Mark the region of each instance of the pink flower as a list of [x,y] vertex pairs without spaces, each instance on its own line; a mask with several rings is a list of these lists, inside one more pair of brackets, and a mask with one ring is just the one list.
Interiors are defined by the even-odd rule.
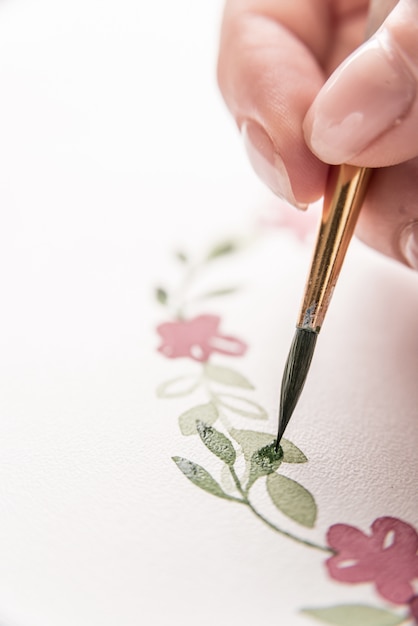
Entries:
[[158,351],[168,358],[188,357],[200,362],[206,362],[213,352],[234,356],[240,356],[244,354],[247,348],[246,344],[237,338],[220,334],[218,329],[220,324],[220,317],[213,315],[201,315],[191,319],[164,323],[157,326],[157,331],[161,337],[162,343]]
[[334,525],[329,530],[327,536],[328,544],[337,553],[326,562],[331,577],[341,582],[350,583],[374,582],[378,592],[383,598],[395,604],[404,604],[409,602],[414,594],[414,590],[411,582],[418,577],[418,534],[412,526],[398,519],[390,517],[383,517],[375,520],[371,527],[372,535],[368,536],[355,527],[343,524]]

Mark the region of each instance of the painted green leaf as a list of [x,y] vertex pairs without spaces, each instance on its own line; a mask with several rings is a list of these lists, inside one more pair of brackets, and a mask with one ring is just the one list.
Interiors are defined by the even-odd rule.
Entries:
[[237,243],[231,240],[228,240],[215,245],[212,249],[208,254],[207,259],[209,261],[225,255],[230,254],[236,251],[238,247]]
[[193,392],[199,385],[200,381],[193,376],[182,376],[170,380],[163,383],[158,386],[156,392],[158,398],[171,398],[184,396]]
[[276,453],[275,446],[275,441],[262,448],[258,450],[252,455],[251,460],[252,465],[257,466],[263,475],[267,475],[277,470],[280,465],[282,461],[283,454],[280,448]]
[[204,490],[218,497],[229,499],[231,498],[223,491],[221,487],[209,473],[201,466],[187,459],[178,456],[172,458],[182,473],[194,484]]
[[280,449],[276,454],[275,443],[273,442],[254,452],[251,459],[249,479],[246,490],[248,491],[257,479],[263,476],[269,475],[276,471],[282,462],[282,452]]
[[188,258],[186,254],[182,251],[180,250],[176,252],[175,255],[178,261],[179,261],[182,263],[187,264],[188,262]]
[[225,385],[230,386],[240,387],[248,389],[254,389],[253,385],[240,373],[228,367],[220,366],[208,363],[205,369],[206,375],[212,380]]
[[166,305],[168,300],[168,294],[166,290],[161,287],[159,287],[155,289],[155,296],[157,300],[160,304]]
[[[237,443],[241,446],[245,458],[248,462],[255,451],[275,441],[275,435],[267,433],[250,430],[245,430],[231,429],[231,435]],[[289,440],[282,438],[280,446],[282,448],[283,454],[282,462],[291,463],[304,463],[308,460],[301,450],[291,442]]]
[[231,411],[244,417],[260,420],[264,420],[268,419],[267,413],[263,407],[257,403],[249,399],[235,395],[222,393],[217,396],[221,405]]
[[210,425],[216,421],[218,417],[218,411],[215,405],[211,402],[205,404],[196,406],[189,410],[183,413],[179,417],[179,426],[182,434],[187,436],[197,434],[196,421],[200,420]]
[[302,609],[303,613],[327,624],[331,624],[337,626],[396,626],[405,621],[405,616],[401,616],[387,610],[364,605],[341,605],[319,609]]
[[197,430],[203,442],[208,449],[225,463],[230,466],[234,465],[236,458],[236,452],[230,440],[222,433],[218,431],[210,425],[206,424],[201,421],[197,421]]
[[283,462],[288,463],[304,463],[308,461],[307,457],[304,454],[298,447],[288,440],[283,438],[280,443],[280,447],[282,448],[283,452]]
[[211,291],[201,294],[197,296],[196,297],[197,300],[203,300],[221,296],[230,295],[237,292],[239,288],[235,287],[230,287],[228,288],[224,288]]
[[267,489],[271,499],[274,504],[283,514],[306,527],[312,528],[315,524],[317,513],[317,509],[315,501],[311,493],[297,482],[285,476],[273,473],[267,476]]
[[243,430],[231,429],[231,435],[237,443],[241,446],[244,456],[247,461],[250,461],[253,454],[261,448],[270,444],[274,441],[274,436],[267,433],[263,433],[251,430]]
[[220,479],[220,483],[223,488],[229,493],[237,491],[237,487],[232,477],[230,470],[230,466],[223,464],[221,470]]

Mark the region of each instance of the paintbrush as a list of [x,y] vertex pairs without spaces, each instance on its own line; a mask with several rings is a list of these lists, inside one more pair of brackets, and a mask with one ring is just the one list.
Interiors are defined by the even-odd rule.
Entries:
[[[324,197],[322,216],[313,257],[295,333],[285,367],[282,382],[280,400],[278,434],[275,448],[277,453],[282,437],[296,406],[306,380],[314,352],[317,338],[322,326],[344,259],[351,238],[365,197],[372,170],[349,165],[330,166]],[[366,31],[366,40],[374,33],[397,3],[397,0],[371,0]]]

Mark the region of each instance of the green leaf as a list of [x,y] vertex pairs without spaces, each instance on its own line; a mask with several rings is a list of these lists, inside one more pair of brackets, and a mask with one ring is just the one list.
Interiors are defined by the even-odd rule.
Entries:
[[216,245],[212,248],[207,257],[208,262],[209,261],[225,255],[230,254],[236,251],[238,247],[237,243],[231,240],[227,240]]
[[222,489],[212,476],[201,466],[185,458],[174,456],[172,459],[183,474],[194,484],[204,490],[218,497],[227,499],[231,499]]
[[268,475],[277,470],[282,461],[283,454],[279,447],[278,453],[275,449],[275,442],[274,442],[256,451],[252,456],[251,461],[252,465],[256,466],[261,475]]
[[296,481],[282,475],[276,474],[270,474],[267,478],[267,489],[271,499],[274,504],[283,514],[306,527],[312,528],[315,524],[317,513],[317,509],[315,501],[311,493]]
[[276,454],[275,446],[275,442],[261,448],[253,453],[251,460],[249,479],[246,489],[248,491],[257,479],[263,476],[269,475],[277,470],[281,463],[283,454],[280,448]]
[[234,465],[236,458],[236,452],[231,442],[225,435],[214,428],[206,424],[201,421],[197,421],[197,430],[203,442],[208,449],[225,463],[230,466]]
[[158,302],[163,305],[166,305],[168,300],[168,294],[166,290],[161,287],[159,287],[155,289],[155,296]]
[[274,436],[268,433],[264,433],[251,430],[243,430],[231,429],[231,435],[237,443],[241,446],[244,456],[247,461],[250,461],[253,454],[258,450],[270,444],[274,441]]
[[176,251],[175,256],[179,262],[186,264],[188,263],[188,258],[186,254],[182,251],[178,250],[180,251]]
[[196,422],[199,420],[203,421],[208,424],[213,424],[217,419],[219,414],[215,405],[211,402],[196,406],[189,410],[183,413],[179,417],[179,426],[182,434],[187,436],[197,434]]
[[220,483],[223,488],[229,493],[237,491],[237,487],[231,475],[230,466],[223,464],[220,475]]
[[387,610],[364,605],[341,605],[319,609],[302,609],[303,613],[325,623],[337,626],[396,626],[405,621],[405,616],[401,616]]
[[[275,435],[267,433],[250,430],[244,430],[232,429],[230,432],[235,441],[241,446],[245,458],[248,462],[255,451],[275,441]],[[291,463],[304,463],[308,460],[301,450],[288,440],[283,438],[280,445],[283,452],[282,462]]]
[[283,438],[280,443],[280,447],[282,448],[283,452],[283,462],[288,463],[304,463],[308,461],[307,457],[304,454],[298,447],[288,440]]
[[239,387],[249,389],[254,389],[253,385],[240,373],[230,368],[211,364],[212,363],[207,363],[205,369],[206,375],[212,380],[225,385]]
[[235,287],[231,287],[227,288],[219,289],[207,292],[200,295],[196,296],[196,300],[202,300],[209,299],[215,297],[222,297],[220,296],[230,295],[237,292],[239,288]]
[[168,398],[181,397],[189,394],[196,390],[201,381],[193,376],[182,376],[170,380],[163,383],[158,386],[156,392],[158,398]]
[[[244,417],[261,420],[266,420],[268,417],[266,410],[259,404],[247,398],[231,394],[226,394],[222,393],[217,395],[217,397],[221,405],[231,411]],[[227,401],[224,401],[226,397]]]

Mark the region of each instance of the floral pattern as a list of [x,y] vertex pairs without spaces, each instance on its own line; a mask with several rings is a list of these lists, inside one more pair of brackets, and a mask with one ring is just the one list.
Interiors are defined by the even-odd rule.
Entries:
[[328,545],[337,553],[327,561],[327,567],[331,577],[339,582],[352,583],[373,582],[378,592],[383,599],[395,604],[407,604],[413,596],[414,590],[411,581],[418,578],[418,534],[412,526],[398,519],[391,517],[383,517],[375,520],[371,526],[372,534],[368,536],[355,527],[343,524],[334,525],[329,529],[327,537]]
[[[317,508],[314,496],[302,485],[286,476],[286,466],[290,463],[307,463],[307,458],[295,444],[283,438],[279,451],[275,450],[274,435],[254,429],[238,427],[234,419],[267,420],[267,411],[247,394],[254,391],[254,386],[241,372],[216,362],[215,356],[241,357],[247,352],[247,344],[237,337],[223,334],[220,329],[223,324],[219,315],[211,314],[186,315],[193,300],[189,292],[191,285],[198,282],[200,271],[216,260],[239,250],[238,242],[228,241],[216,245],[203,260],[193,265],[184,253],[177,253],[177,259],[186,269],[179,287],[171,291],[161,287],[156,288],[157,301],[169,311],[169,319],[159,324],[156,329],[161,342],[157,349],[167,359],[187,358],[201,367],[195,374],[180,376],[159,385],[157,393],[160,398],[187,396],[200,392],[205,400],[188,408],[178,418],[181,433],[186,436],[197,435],[205,447],[216,457],[221,465],[221,482],[196,462],[177,456],[173,457],[176,466],[191,483],[210,494],[228,501],[242,504],[273,531],[286,538],[327,554],[324,565],[331,580],[347,584],[372,583],[381,601],[380,605],[351,604],[301,609],[303,614],[320,622],[337,626],[389,626],[418,624],[418,596],[416,592],[418,579],[418,533],[408,522],[392,517],[381,517],[372,522],[370,535],[351,525],[340,523],[330,526],[323,546],[284,529],[281,524],[269,518],[253,504],[252,491],[253,484],[264,482],[266,491],[281,520],[289,518],[307,530],[315,525]],[[204,299],[225,296],[236,291],[234,287],[222,287],[205,294]],[[306,232],[302,229],[295,233],[302,243]],[[243,456],[245,468],[235,462]]]
[[173,358],[187,357],[200,362],[207,362],[212,353],[218,353],[233,356],[242,356],[245,352],[247,347],[245,343],[237,338],[219,334],[220,317],[206,314],[189,319],[162,323],[156,328],[163,342],[158,349],[166,358]]

